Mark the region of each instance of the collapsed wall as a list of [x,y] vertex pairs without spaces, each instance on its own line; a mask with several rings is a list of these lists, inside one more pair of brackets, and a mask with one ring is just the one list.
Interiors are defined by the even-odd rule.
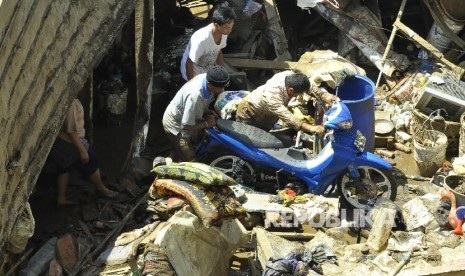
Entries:
[[0,268],[4,268],[10,235],[19,214],[23,211],[47,156],[57,134],[66,110],[91,71],[102,57],[134,8],[134,0],[114,1],[93,1],[89,0],[77,1],[64,0],[60,1],[43,0],[39,1],[0,1],[0,81],[1,85],[0,116],[0,147],[4,150],[0,160],[0,166],[5,169],[0,170],[0,256]]

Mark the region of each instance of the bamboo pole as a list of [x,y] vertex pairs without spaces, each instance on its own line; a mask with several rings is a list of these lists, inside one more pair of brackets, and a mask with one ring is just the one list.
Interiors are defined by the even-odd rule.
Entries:
[[[382,58],[381,63],[381,68],[382,68],[389,52],[398,28],[395,23],[400,22],[402,15],[406,5],[407,0],[403,0],[399,9],[396,20],[393,26],[393,28],[389,39]],[[375,89],[378,87],[381,77],[383,73],[381,69],[376,82]]]

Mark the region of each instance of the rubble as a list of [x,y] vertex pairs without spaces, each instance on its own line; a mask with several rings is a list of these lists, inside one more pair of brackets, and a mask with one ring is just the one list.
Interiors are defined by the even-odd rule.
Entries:
[[[120,185],[127,193],[120,202],[91,202],[80,209],[81,220],[77,221],[74,231],[80,232],[81,239],[76,239],[72,233],[50,239],[30,260],[19,275],[28,275],[49,270],[50,275],[62,275],[63,271],[75,276],[78,272],[97,273],[98,269],[102,275],[126,275],[130,273],[150,273],[146,270],[157,256],[168,272],[180,275],[227,275],[231,256],[240,248],[251,248],[259,264],[252,271],[266,270],[269,260],[276,261],[297,250],[311,252],[315,263],[308,262],[308,271],[348,275],[397,274],[405,275],[439,273],[462,270],[464,242],[461,236],[453,234],[448,217],[457,218],[453,208],[440,201],[441,188],[463,194],[463,187],[447,186],[447,176],[456,174],[464,175],[463,147],[448,131],[456,135],[464,127],[446,116],[442,122],[436,121],[429,125],[424,123],[428,118],[418,101],[428,85],[444,86],[453,82],[462,89],[464,84],[457,79],[464,73],[462,69],[452,63],[400,21],[395,21],[394,26],[424,47],[439,61],[451,69],[436,68],[431,72],[405,72],[411,64],[404,55],[392,52],[388,60],[382,57],[387,39],[383,33],[369,29],[366,22],[380,25],[379,19],[364,7],[352,7],[343,13],[318,4],[313,9],[344,32],[378,69],[388,77],[395,76],[394,72],[401,71],[405,73],[403,81],[385,80],[396,86],[379,89],[376,108],[385,113],[394,128],[385,133],[377,132],[375,140],[385,145],[376,147],[375,153],[394,161],[412,154],[419,132],[429,128],[437,130],[436,123],[447,126],[442,131],[447,135],[449,152],[460,153],[450,166],[443,162],[429,176],[419,171],[419,175],[396,175],[398,179],[423,182],[416,186],[407,183],[402,190],[405,202],[399,200],[374,207],[368,215],[366,210],[348,210],[341,207],[338,198],[309,195],[291,200],[273,199],[269,194],[244,192],[236,206],[245,210],[224,216],[219,205],[207,201],[196,204],[194,192],[220,194],[218,190],[199,187],[197,183],[187,183],[191,190],[170,189],[169,179],[157,179],[150,190],[139,183],[150,178],[151,160],[141,157],[121,179]],[[336,83],[330,72],[347,67],[363,75],[368,74],[365,70],[330,50],[309,51],[297,61],[291,61],[284,33],[274,1],[264,1],[269,28],[274,31],[272,42],[275,48],[276,60],[245,59],[234,57],[225,58],[232,70],[253,68],[266,69],[299,69],[313,76],[314,82]],[[255,32],[244,47],[250,50],[257,47],[256,41],[261,32]],[[431,147],[438,142],[426,139],[421,142],[424,147]],[[236,73],[245,78],[244,87],[251,88],[247,75]],[[163,82],[165,89],[153,90],[165,94],[168,84]],[[357,219],[370,221],[362,226]],[[250,219],[250,224],[246,223],[244,212]],[[228,198],[239,199],[229,193]]]

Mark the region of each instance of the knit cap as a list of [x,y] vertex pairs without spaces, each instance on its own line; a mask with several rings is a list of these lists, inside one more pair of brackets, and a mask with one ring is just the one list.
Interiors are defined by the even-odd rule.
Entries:
[[216,87],[224,87],[228,85],[230,80],[229,75],[229,74],[225,68],[221,66],[216,65],[207,70],[206,78],[207,82]]

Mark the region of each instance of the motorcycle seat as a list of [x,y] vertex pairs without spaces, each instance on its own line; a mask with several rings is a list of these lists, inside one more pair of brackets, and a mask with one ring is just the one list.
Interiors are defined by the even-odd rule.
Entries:
[[218,119],[216,123],[218,128],[222,131],[247,144],[259,148],[287,148],[293,145],[291,137],[284,135],[277,134],[273,134],[262,129],[243,123],[236,122],[230,120]]

